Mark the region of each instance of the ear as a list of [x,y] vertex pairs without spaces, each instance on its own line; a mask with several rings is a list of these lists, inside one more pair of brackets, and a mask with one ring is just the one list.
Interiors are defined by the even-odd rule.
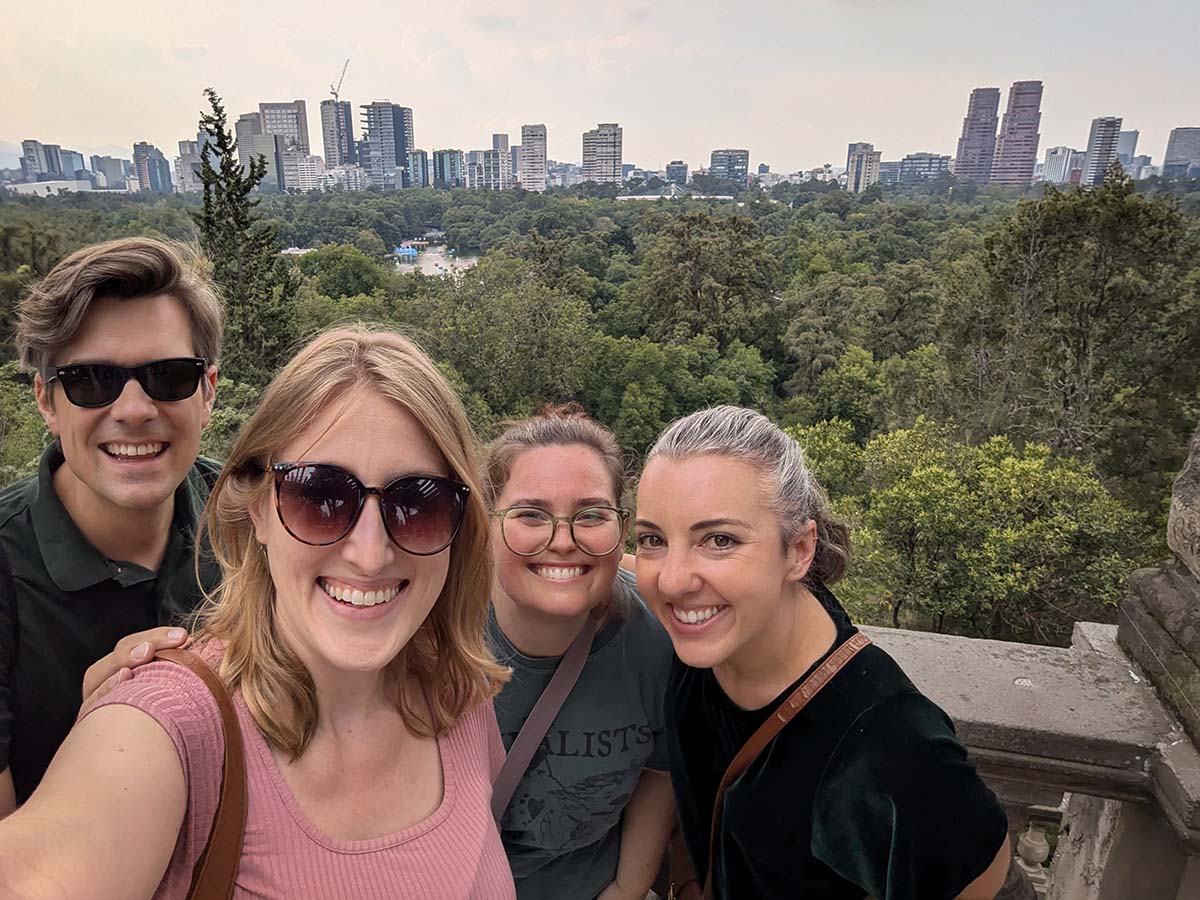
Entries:
[[34,378],[34,390],[38,409],[50,433],[55,437],[59,437],[58,418],[54,406],[52,393],[53,389],[51,385],[46,384],[40,371]]
[[216,365],[210,365],[206,370],[202,382],[202,387],[205,410],[201,428],[206,427],[209,423],[215,402],[215,396],[218,373]]
[[272,492],[268,491],[261,500],[249,504],[247,510],[252,520],[256,540],[261,544],[266,544],[267,535],[267,516],[275,514],[273,507],[274,498]]
[[809,520],[800,533],[786,545],[786,554],[788,558],[789,568],[786,578],[789,582],[798,583],[807,575],[815,555],[817,543],[816,524],[815,520]]

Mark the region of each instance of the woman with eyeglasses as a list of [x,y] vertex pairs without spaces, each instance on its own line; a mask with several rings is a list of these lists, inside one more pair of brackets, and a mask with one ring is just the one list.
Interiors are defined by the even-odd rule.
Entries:
[[533,755],[499,814],[501,834],[522,900],[644,900],[657,872],[675,815],[663,731],[662,702],[672,654],[668,637],[637,594],[632,574],[619,569],[629,516],[623,506],[628,480],[614,435],[573,406],[556,408],[511,426],[489,445],[486,455],[484,491],[493,513],[492,549],[496,565],[489,636],[498,659],[512,668],[512,678],[494,702],[504,742],[516,754],[516,738],[560,668],[569,664],[572,645],[581,640],[586,656],[574,684],[544,732]]
[[[225,578],[200,618],[194,648],[230,690],[244,752],[247,812],[234,898],[513,898],[513,880],[490,810],[491,783],[504,757],[491,701],[506,676],[483,642],[491,575],[488,513],[476,484],[477,462],[471,430],[453,389],[415,345],[394,334],[341,329],[315,339],[273,380],[233,448],[204,515],[210,541]],[[191,669],[165,659],[141,666],[85,712],[28,802],[0,824],[0,897],[185,898],[214,821],[222,782],[224,733],[215,695]]]

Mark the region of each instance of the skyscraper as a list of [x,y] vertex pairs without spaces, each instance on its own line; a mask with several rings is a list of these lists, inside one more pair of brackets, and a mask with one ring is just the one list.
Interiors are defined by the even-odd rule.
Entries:
[[87,168],[82,154],[77,151],[65,149],[59,149],[60,163],[64,178],[70,180],[77,179],[81,173],[87,179]]
[[330,99],[321,102],[320,107],[325,164],[328,168],[355,164],[357,160],[353,112],[350,102]]
[[23,140],[22,145],[22,155],[20,163],[25,178],[30,181],[36,181],[41,176],[50,176],[54,174],[50,171],[44,144],[36,140]]
[[285,139],[282,135],[265,133],[250,136],[246,160],[261,155],[266,163],[264,176],[258,187],[259,191],[269,193],[283,192],[285,186],[283,176],[285,147]]
[[583,133],[583,177],[585,181],[620,184],[622,180],[622,153],[623,129],[616,123],[602,123],[595,129]]
[[1086,187],[1096,186],[1103,183],[1107,169],[1116,158],[1117,147],[1122,121],[1122,117],[1100,117],[1093,120],[1081,177],[1080,184]]
[[103,176],[105,182],[104,186],[110,189],[126,189],[126,173],[131,167],[131,161],[107,156],[94,155],[90,157],[91,168],[94,174]]
[[410,177],[411,187],[430,187],[429,158],[426,151],[418,149],[408,152],[408,169]]
[[465,170],[462,150],[452,149],[433,150],[433,159],[432,163],[434,186],[441,188],[450,188],[461,187],[465,185]]
[[253,140],[254,136],[263,134],[262,116],[256,112],[242,114],[236,120],[234,128],[239,162],[245,170],[253,156]]
[[133,145],[133,159],[140,190],[166,194],[172,192],[172,168],[160,150],[148,142],[138,142]]
[[859,143],[850,146],[855,148],[848,158],[846,190],[853,193],[862,193],[870,186],[879,182],[880,176],[881,151],[875,151],[871,143]]
[[684,188],[687,184],[689,171],[687,164],[681,160],[675,160],[668,163],[665,169],[665,179],[668,183],[677,185]]
[[709,176],[738,183],[743,186],[747,183],[749,172],[749,151],[742,149],[721,149],[711,151],[710,161]]
[[179,155],[175,161],[175,177],[174,186],[176,191],[182,193],[198,192],[204,189],[200,174],[201,166],[201,151],[202,145],[197,141],[182,140],[178,142]]
[[1179,127],[1171,131],[1163,162],[1162,176],[1167,177],[1186,177],[1191,167],[1200,166],[1200,127]]
[[957,177],[968,179],[985,185],[990,179],[995,152],[1000,94],[999,88],[977,88],[972,91],[957,148],[952,170]]
[[366,158],[359,161],[366,168],[372,184],[385,190],[392,190],[404,187],[408,184],[408,154],[414,147],[412,110],[384,100],[377,100],[370,104],[362,105],[364,130],[366,134]]
[[1009,92],[1008,103],[996,142],[990,177],[990,183],[1013,186],[1025,186],[1031,181],[1037,160],[1038,147],[1040,140],[1040,105],[1044,84],[1040,81],[1019,81],[1013,83]]
[[1131,165],[1136,152],[1139,135],[1139,130],[1133,130],[1129,131],[1122,131],[1119,133],[1116,152],[1118,161],[1128,170]]
[[492,149],[507,151],[509,150],[509,135],[506,133],[492,133]]
[[1067,146],[1056,146],[1046,150],[1044,161],[1043,180],[1049,183],[1058,184],[1070,183],[1071,178],[1072,164],[1078,160],[1080,152]]
[[544,192],[546,188],[547,168],[547,130],[545,124],[528,124],[521,127],[521,155],[520,178],[522,186],[526,191]]
[[306,155],[310,152],[310,145],[305,100],[297,100],[289,102],[271,102],[259,104],[259,113],[261,117],[263,133],[282,135],[285,139],[285,145],[291,145]]
[[478,186],[488,190],[507,190],[513,186],[511,167],[511,155],[507,147],[483,151],[481,160],[482,168],[480,175],[482,180]]

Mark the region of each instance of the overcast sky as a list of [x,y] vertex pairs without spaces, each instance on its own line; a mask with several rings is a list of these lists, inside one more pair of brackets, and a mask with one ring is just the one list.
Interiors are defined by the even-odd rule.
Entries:
[[348,56],[351,60],[340,96],[356,105],[382,97],[413,108],[418,148],[488,148],[492,132],[508,132],[517,144],[521,123],[546,123],[550,158],[580,161],[582,130],[613,120],[624,126],[624,161],[658,169],[674,158],[705,166],[714,147],[748,147],[752,165],[767,161],[775,172],[844,162],[848,141],[872,141],[888,160],[921,150],[953,154],[970,90],[979,85],[1006,88],[1016,79],[1044,80],[1041,150],[1061,143],[1083,149],[1094,116],[1123,115],[1125,128],[1141,130],[1138,150],[1161,162],[1170,128],[1200,125],[1200,6],[1196,0],[987,0],[628,0],[393,3],[380,0],[150,3],[135,8],[99,4],[50,14],[38,3],[5,3],[0,48],[0,165],[15,165],[21,139],[32,138],[85,152],[130,156],[133,141],[150,140],[172,159],[179,139],[194,138],[205,85],[224,95],[231,122],[263,101],[306,99],[313,152],[321,153],[319,106]]

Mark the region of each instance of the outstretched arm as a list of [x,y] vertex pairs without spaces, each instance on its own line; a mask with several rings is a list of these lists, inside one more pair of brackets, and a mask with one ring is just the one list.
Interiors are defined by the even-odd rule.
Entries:
[[20,809],[0,822],[0,900],[65,900],[85,896],[99,900],[152,897],[168,867],[185,814],[187,791],[182,767],[172,740],[150,716],[132,707],[114,704],[92,713],[74,728],[54,758],[38,789]]
[[623,813],[620,857],[615,881],[600,896],[599,900],[643,900],[652,886],[663,859],[665,848],[676,819],[675,799],[668,773],[645,769],[641,774],[638,784]]

